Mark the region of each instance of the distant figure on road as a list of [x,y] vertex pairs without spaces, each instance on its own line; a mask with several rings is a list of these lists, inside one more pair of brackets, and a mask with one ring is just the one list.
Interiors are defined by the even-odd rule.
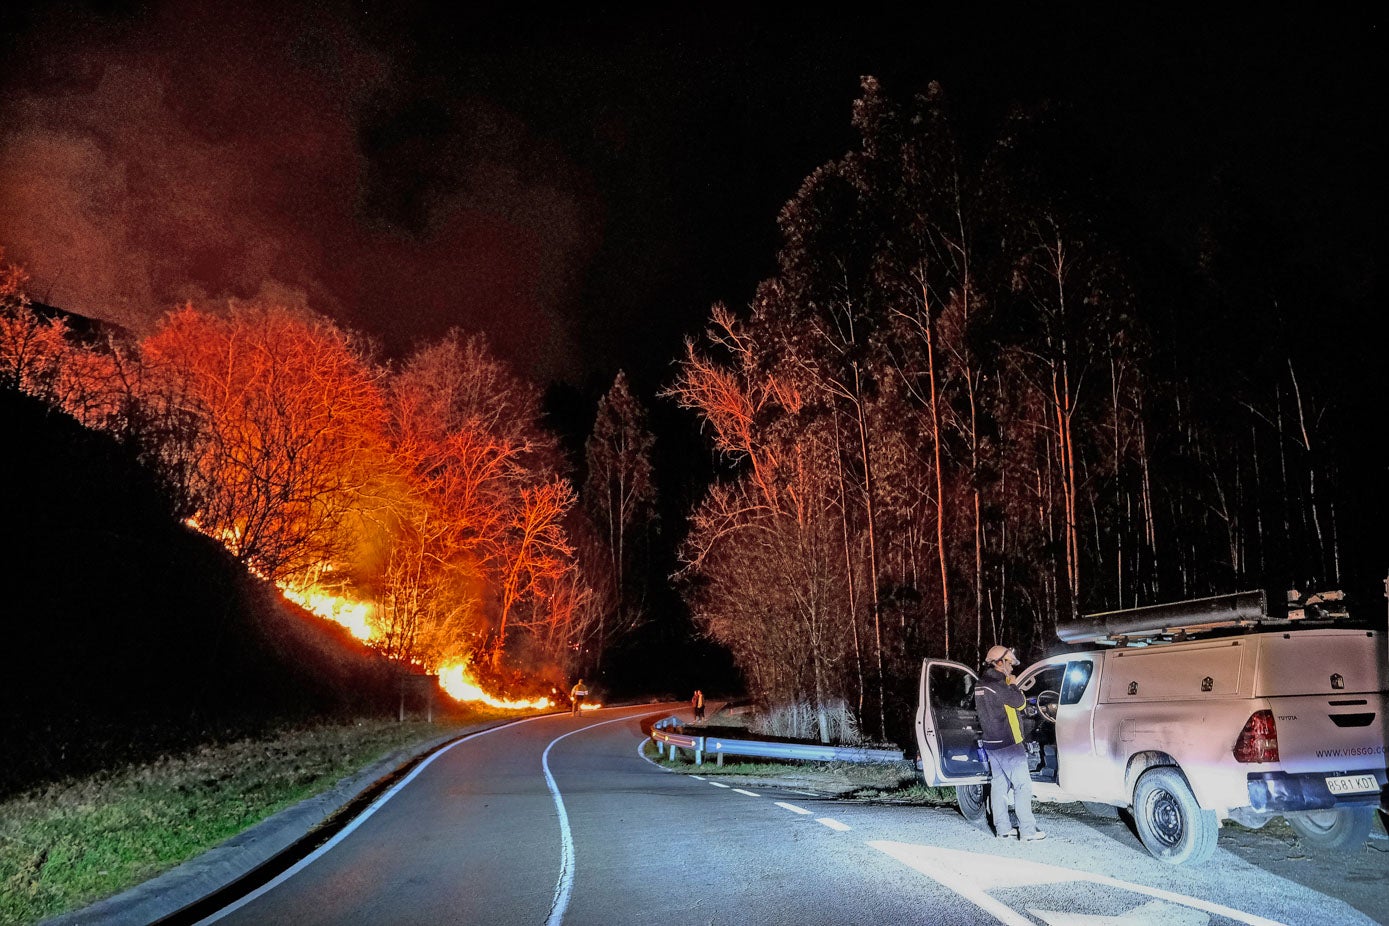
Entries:
[[571,690],[571,715],[578,714],[581,709],[582,704],[588,693],[587,689],[581,677]]
[[705,701],[704,696],[701,690],[696,689],[691,699],[694,710],[694,719],[699,720],[704,719],[705,713]]
[[986,655],[986,666],[974,690],[974,700],[980,723],[982,740],[991,772],[990,798],[996,834],[1000,839],[1020,834],[1011,826],[1008,807],[1009,788],[1014,792],[1014,803],[1023,842],[1044,839],[1046,834],[1037,829],[1032,809],[1032,786],[1018,713],[1027,705],[1026,695],[1016,687],[1012,669],[1019,661],[1011,648],[996,644]]

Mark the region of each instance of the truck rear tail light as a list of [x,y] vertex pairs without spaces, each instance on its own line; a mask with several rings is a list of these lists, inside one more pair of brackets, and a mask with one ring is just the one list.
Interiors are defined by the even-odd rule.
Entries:
[[1233,754],[1236,761],[1243,763],[1279,762],[1279,753],[1275,720],[1271,710],[1260,710],[1251,715],[1244,726],[1234,746]]

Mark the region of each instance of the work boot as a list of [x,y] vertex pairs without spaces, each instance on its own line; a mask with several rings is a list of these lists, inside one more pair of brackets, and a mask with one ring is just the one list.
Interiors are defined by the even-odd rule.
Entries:
[[997,838],[1001,839],[1018,837],[1019,833],[1017,829],[1008,829],[1010,830],[1000,831],[997,834]]

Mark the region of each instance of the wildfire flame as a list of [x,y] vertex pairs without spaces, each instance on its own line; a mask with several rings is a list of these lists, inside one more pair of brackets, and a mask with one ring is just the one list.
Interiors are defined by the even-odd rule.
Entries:
[[[354,637],[364,642],[370,642],[379,635],[374,619],[375,608],[372,603],[356,600],[332,593],[313,583],[295,585],[287,582],[276,582],[285,597],[318,616],[335,622],[347,628]],[[544,709],[554,706],[552,700],[544,697],[531,700],[509,700],[496,697],[484,691],[469,672],[465,663],[443,666],[438,673],[440,687],[456,700],[479,702],[498,708],[511,710]],[[188,526],[220,541],[231,550],[236,539],[232,532],[213,532],[206,529],[192,517],[184,520]],[[332,571],[332,566],[326,564],[316,571],[320,574]],[[581,710],[596,710],[602,705],[584,704]]]
[[296,588],[281,584],[281,590],[285,597],[315,614],[344,626],[358,639],[367,642],[377,634],[373,623],[374,607],[368,602],[357,601],[329,593],[316,586]]
[[457,700],[482,702],[491,706],[504,709],[544,709],[552,706],[552,700],[543,697],[532,700],[507,700],[498,698],[485,692],[471,675],[466,665],[461,663],[442,667],[439,672],[439,684],[448,694]]

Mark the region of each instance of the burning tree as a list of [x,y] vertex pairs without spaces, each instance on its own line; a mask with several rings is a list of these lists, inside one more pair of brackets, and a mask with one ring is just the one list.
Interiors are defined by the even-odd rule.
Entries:
[[369,508],[384,465],[385,410],[380,389],[380,372],[371,365],[361,342],[328,320],[309,311],[276,305],[237,305],[221,317],[186,307],[167,316],[160,328],[140,345],[144,355],[169,382],[169,393],[186,398],[186,411],[197,423],[191,491],[196,521],[203,531],[220,538],[240,561],[272,581],[306,575],[328,562],[341,561],[353,546],[364,508]]
[[[427,661],[464,659],[485,648],[492,668],[500,668],[511,630],[553,629],[558,619],[546,618],[547,590],[573,566],[562,520],[575,500],[567,482],[557,477],[558,451],[554,438],[540,426],[539,396],[493,356],[482,338],[455,331],[414,354],[390,382],[390,444],[410,487],[413,502],[396,514],[396,533],[411,540],[393,547],[387,581],[388,600],[395,602],[432,601],[433,617],[425,623],[437,644],[428,648]],[[429,596],[419,596],[420,582],[434,589]],[[454,633],[438,633],[441,625],[454,625]],[[392,613],[405,613],[401,606],[392,604]]]
[[532,625],[550,623],[535,616],[546,606],[545,595],[547,588],[569,571],[571,550],[563,525],[563,518],[575,501],[572,489],[565,480],[555,480],[542,486],[521,489],[519,506],[513,509],[512,516],[498,540],[493,558],[499,573],[499,615],[491,645],[493,666],[499,667],[506,648],[509,622],[522,607],[529,607]]
[[62,321],[41,319],[32,309],[30,300],[23,289],[28,277],[22,267],[5,262],[3,249],[0,249],[0,381],[5,387],[44,398],[55,376],[65,338]]
[[90,428],[111,430],[130,404],[131,390],[121,374],[129,368],[128,359],[117,345],[101,335],[79,338],[71,329],[62,313],[54,311],[38,312],[23,289],[28,276],[22,268],[6,262],[0,248],[0,381],[7,387],[29,394],[53,407],[60,408]]

